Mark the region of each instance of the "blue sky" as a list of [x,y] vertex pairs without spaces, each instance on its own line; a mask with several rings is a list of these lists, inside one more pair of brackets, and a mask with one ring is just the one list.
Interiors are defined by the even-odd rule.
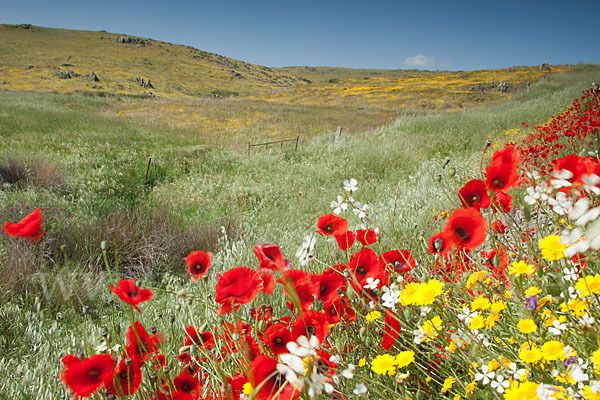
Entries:
[[494,2],[485,0],[471,1],[444,1],[434,0],[406,1],[306,0],[302,1],[270,0],[159,1],[149,0],[107,1],[35,0],[24,2],[13,0],[6,4],[0,4],[0,23],[29,23],[40,26],[90,30],[97,30],[141,36],[190,46],[249,62],[272,67],[307,65],[367,68],[405,68],[467,70],[510,67],[514,65],[575,64],[582,62],[600,63],[599,38],[600,1],[511,0]]

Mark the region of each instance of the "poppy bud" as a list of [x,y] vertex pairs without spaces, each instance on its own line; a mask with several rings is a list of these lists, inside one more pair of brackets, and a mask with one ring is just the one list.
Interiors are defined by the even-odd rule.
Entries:
[[455,167],[450,167],[448,171],[448,175],[451,177],[452,177],[456,174],[456,170]]
[[170,369],[169,366],[165,366],[164,368],[163,366],[163,370],[165,373],[169,373]]
[[441,182],[442,180],[442,175],[440,174],[436,174],[435,178],[437,182]]
[[449,164],[451,160],[450,157],[446,157],[444,162],[443,167],[444,168]]
[[492,142],[489,138],[486,142],[486,146],[485,149],[489,148],[491,146]]
[[130,358],[125,358],[124,363],[125,361],[125,365],[129,367],[132,361],[132,359]]
[[181,309],[181,304],[176,304],[175,309],[177,310],[175,311],[180,311]]
[[172,315],[168,316],[170,317],[170,321],[172,324],[175,320],[175,315],[170,314]]
[[89,306],[83,306],[82,311],[82,312],[84,315],[88,314],[89,308]]
[[102,251],[105,251],[107,249],[108,245],[109,244],[105,241],[102,241],[100,245]]

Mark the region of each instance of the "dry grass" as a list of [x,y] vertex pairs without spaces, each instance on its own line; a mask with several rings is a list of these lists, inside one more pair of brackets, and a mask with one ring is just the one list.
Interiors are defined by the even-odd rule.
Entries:
[[237,223],[231,218],[225,217],[217,221],[200,225],[184,225],[173,215],[163,210],[156,210],[148,212],[115,212],[95,220],[89,220],[62,232],[53,243],[52,257],[57,260],[61,259],[63,250],[69,259],[88,266],[91,271],[98,271],[105,268],[100,245],[104,241],[108,244],[107,254],[111,268],[117,269],[122,276],[132,278],[157,279],[167,270],[183,272],[186,268],[183,259],[192,251],[200,249],[216,252],[221,247],[221,240],[225,232],[228,237],[237,237]]
[[0,161],[0,187],[6,183],[16,185],[26,185],[33,186],[40,189],[49,189],[55,187],[60,187],[64,185],[64,178],[63,171],[54,163],[44,158],[37,156],[27,156],[23,157],[8,157]]

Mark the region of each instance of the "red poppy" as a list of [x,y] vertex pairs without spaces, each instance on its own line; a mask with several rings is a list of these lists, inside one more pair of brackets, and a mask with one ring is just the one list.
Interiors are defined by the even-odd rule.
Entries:
[[260,263],[259,268],[259,272],[272,271],[279,271],[284,270],[289,267],[290,261],[285,259],[279,246],[275,244],[264,244],[262,245],[256,245],[254,248],[254,252]]
[[143,289],[137,286],[134,280],[127,279],[129,280],[120,280],[117,287],[113,285],[109,285],[110,290],[117,295],[120,299],[126,303],[131,305],[139,312],[141,312],[137,305],[138,304],[150,300],[153,296],[153,292],[148,289]]
[[411,253],[407,250],[392,250],[383,253],[380,257],[380,263],[383,265],[384,269],[386,265],[391,265],[395,271],[399,273],[404,274],[410,271],[416,267],[416,262],[414,258]]
[[44,234],[42,227],[44,222],[41,208],[37,208],[32,212],[23,218],[20,222],[16,223],[6,222],[3,228],[5,234],[9,236],[22,237],[32,241],[37,242]]
[[376,232],[372,229],[361,229],[356,231],[356,239],[364,245],[370,245],[376,242],[377,240],[377,236]]
[[127,363],[123,358],[114,372],[114,376],[109,379],[105,382],[105,385],[109,394],[113,394],[118,397],[126,396],[135,394],[138,390],[141,384],[142,378],[141,361],[134,359]]
[[104,386],[104,382],[112,378],[115,365],[115,361],[110,354],[99,354],[80,360],[76,356],[70,355],[63,357],[63,363],[66,367],[60,375],[61,381],[74,393],[75,397],[89,397],[96,393],[100,388]]
[[[373,250],[368,248],[363,248],[363,249],[355,253],[353,257],[350,261],[348,267],[353,273],[356,280],[361,286],[358,290],[360,291],[365,282],[369,277],[376,278],[379,273],[379,264],[377,256]],[[351,283],[356,285],[356,281]]]
[[459,197],[462,205],[465,208],[473,207],[478,208],[485,208],[489,207],[490,203],[490,198],[487,192],[486,184],[483,180],[475,179],[467,182],[459,191]]
[[189,394],[196,398],[197,393],[200,387],[199,381],[192,376],[188,374],[188,372],[184,370],[178,376],[173,379],[173,384],[177,392],[181,392]]
[[448,254],[453,247],[454,247],[454,243],[450,235],[443,231],[442,231],[433,235],[430,239],[428,245],[430,254],[437,254],[444,255]]
[[492,223],[492,229],[498,233],[500,234],[504,234],[506,230],[507,226],[501,221],[499,220]]
[[467,209],[455,209],[448,220],[444,231],[450,238],[453,243],[459,248],[472,249],[477,247],[483,243],[486,237],[487,227],[485,220],[479,211],[473,208]]
[[165,355],[161,354],[156,354],[153,358],[153,364],[156,369],[160,369],[166,365],[166,359]]
[[385,315],[385,328],[383,340],[382,345],[382,349],[389,350],[396,341],[400,334],[401,328],[400,323],[396,314],[388,310]]
[[274,291],[276,282],[275,281],[273,273],[265,272],[261,274],[261,278],[263,282],[263,287],[262,292],[267,293],[265,294],[270,294]]
[[286,346],[288,342],[292,340],[292,333],[284,325],[278,324],[269,328],[265,333],[267,335],[266,339],[266,343],[272,351],[274,355],[290,352],[289,351]]
[[230,313],[235,310],[239,309],[240,305],[250,303],[263,288],[263,282],[258,272],[246,267],[240,266],[227,271],[221,276],[216,285],[216,294],[215,301],[222,306],[217,310],[217,314],[221,315]]
[[149,354],[155,353],[163,342],[164,341],[162,333],[158,333],[152,336],[149,335],[142,324],[136,320],[133,326],[130,326],[126,334],[127,342],[125,349],[127,356],[132,359],[138,359],[142,362],[146,361]]
[[493,250],[486,254],[484,254],[486,258],[486,264],[492,272],[492,276],[496,279],[500,281],[505,283],[510,290],[510,284],[507,277],[506,273],[506,269],[508,265],[509,259],[503,246],[499,246],[497,250]]
[[593,159],[582,157],[575,154],[571,154],[567,156],[556,160],[554,166],[553,173],[559,171],[568,170],[573,176],[565,180],[567,180],[572,183],[583,183],[583,176],[595,173],[596,163]]
[[333,236],[340,235],[346,232],[348,227],[348,222],[343,218],[330,213],[326,215],[322,216],[318,219],[317,224],[318,229],[316,232],[322,235]]
[[185,337],[184,346],[189,346],[193,344],[197,345],[204,349],[209,350],[213,347],[215,343],[214,336],[210,331],[206,331],[200,334],[195,327],[191,326],[187,326],[185,329]]
[[277,281],[279,283],[285,286],[285,287],[290,286],[294,287],[304,283],[308,282],[310,277],[307,272],[299,269],[290,269],[285,271],[282,275]]
[[249,364],[248,375],[249,381],[253,388],[260,387],[257,397],[263,400],[279,399],[280,400],[294,400],[299,397],[300,391],[296,389],[286,381],[286,376],[277,370],[277,361],[265,355],[259,355]]
[[344,316],[345,312],[345,307],[341,299],[337,298],[329,302],[324,305],[324,313],[326,314],[330,324],[335,324],[339,322]]
[[317,284],[316,293],[318,297],[321,301],[325,303],[329,302],[333,300],[339,296],[337,290],[344,286],[344,277],[334,270],[333,273],[326,272],[322,274],[318,275],[311,275],[312,282]]
[[196,282],[203,276],[206,274],[208,270],[211,266],[211,262],[212,254],[204,251],[198,250],[190,253],[185,259],[186,265],[187,263],[189,273],[192,275],[192,279]]
[[497,162],[507,165],[518,166],[521,160],[521,156],[519,152],[514,147],[508,146],[503,149],[495,152],[492,157],[492,163]]
[[513,210],[512,200],[513,198],[512,196],[506,193],[500,191],[495,193],[493,200],[493,206],[492,208],[494,212],[500,211],[504,213],[507,213]]
[[344,233],[339,235],[336,235],[335,238],[337,242],[339,247],[342,251],[346,251],[350,248],[351,248],[354,243],[356,236],[354,232],[349,230]]
[[324,313],[312,310],[304,312],[303,316],[297,318],[292,327],[292,336],[295,340],[301,336],[305,336],[308,338],[315,335],[319,340],[319,344],[323,343],[330,330],[329,325],[329,317]]

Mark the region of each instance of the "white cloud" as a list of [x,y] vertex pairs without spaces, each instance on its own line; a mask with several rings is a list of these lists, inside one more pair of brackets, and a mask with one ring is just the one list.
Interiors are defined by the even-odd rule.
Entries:
[[425,68],[423,69],[433,68],[436,64],[435,58],[426,56],[422,54],[418,54],[420,55],[406,57],[403,62],[404,65],[415,68]]

